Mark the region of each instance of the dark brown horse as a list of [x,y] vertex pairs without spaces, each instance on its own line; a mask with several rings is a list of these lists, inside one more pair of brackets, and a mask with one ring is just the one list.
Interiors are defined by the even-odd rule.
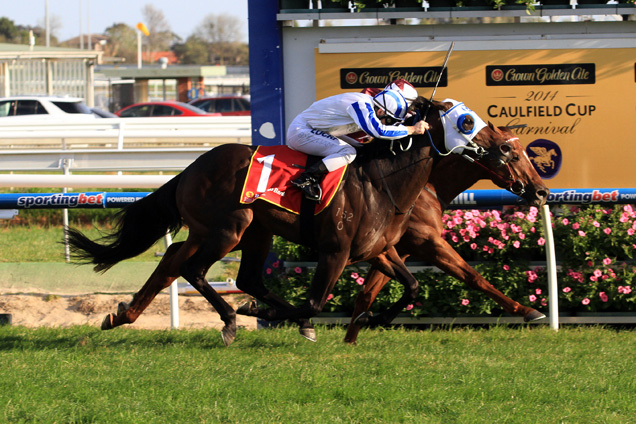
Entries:
[[[411,214],[407,230],[396,247],[400,255],[404,258],[409,255],[433,265],[450,275],[467,284],[471,288],[481,291],[499,304],[508,313],[522,316],[526,322],[545,318],[543,314],[534,309],[524,306],[505,296],[462,259],[460,255],[441,237],[444,226],[442,219],[443,211],[457,195],[467,189],[479,180],[490,178],[497,185],[519,195],[526,200],[529,205],[540,206],[545,204],[549,192],[529,160],[517,138],[507,128],[499,128],[506,137],[511,159],[508,164],[510,171],[508,178],[503,178],[477,163],[468,165],[459,155],[451,155],[441,160],[432,173],[428,183],[420,195]],[[364,286],[356,300],[352,318],[344,340],[349,343],[355,343],[361,325],[387,324],[366,312],[389,279],[372,265],[365,280]]]
[[[342,185],[328,208],[315,217],[315,224],[308,244],[319,252],[317,268],[310,288],[308,301],[300,307],[294,307],[264,288],[261,274],[272,236],[279,235],[294,243],[302,242],[299,216],[265,202],[239,203],[240,194],[255,147],[231,144],[220,146],[201,156],[181,173],[150,195],[122,210],[115,232],[94,243],[77,231],[68,229],[69,242],[77,258],[95,265],[95,271],[105,271],[120,261],[140,254],[151,246],[169,230],[176,231],[184,224],[190,228],[187,240],[170,246],[156,269],[129,305],[121,305],[116,314],[108,315],[101,326],[106,329],[133,322],[159,292],[181,275],[212,304],[225,324],[221,335],[228,346],[236,336],[235,312],[207,282],[205,276],[210,266],[233,250],[242,250],[242,258],[236,286],[271,306],[267,309],[245,311],[268,320],[290,319],[301,324],[301,334],[314,339],[308,319],[321,311],[334,284],[346,265],[360,261],[370,261],[382,272],[404,285],[404,295],[384,315],[389,321],[416,297],[418,283],[405,266],[394,247],[406,229],[410,212],[433,169],[435,154],[431,153],[432,145],[439,150],[443,144],[444,132],[439,113],[452,107],[452,103],[434,102],[420,99],[417,108],[428,112],[425,117],[431,128],[425,135],[413,136],[413,147],[395,155],[379,142],[375,154],[368,154],[349,167]],[[505,136],[488,126],[474,138],[478,153],[485,153],[491,166],[501,173],[510,159]]]

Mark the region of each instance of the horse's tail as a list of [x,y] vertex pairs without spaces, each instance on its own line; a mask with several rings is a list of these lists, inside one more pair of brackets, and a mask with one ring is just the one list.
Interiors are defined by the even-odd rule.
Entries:
[[93,263],[95,272],[105,272],[120,261],[134,257],[144,252],[169,231],[175,233],[181,228],[182,222],[176,203],[176,190],[181,173],[151,194],[123,208],[116,216],[116,230],[111,234],[106,235],[95,241],[89,239],[76,229],[66,229],[73,258],[82,263]]

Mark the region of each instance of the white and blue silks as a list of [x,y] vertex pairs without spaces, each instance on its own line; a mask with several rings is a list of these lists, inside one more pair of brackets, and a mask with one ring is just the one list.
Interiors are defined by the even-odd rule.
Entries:
[[[477,114],[462,103],[452,99],[446,99],[442,101],[453,103],[453,107],[447,111],[439,111],[443,125],[445,134],[445,147],[447,152],[451,152],[461,154],[464,150],[463,146],[465,146],[475,137],[477,133],[487,125]],[[463,124],[467,117],[471,117],[474,122],[474,127],[470,130],[464,130]]]

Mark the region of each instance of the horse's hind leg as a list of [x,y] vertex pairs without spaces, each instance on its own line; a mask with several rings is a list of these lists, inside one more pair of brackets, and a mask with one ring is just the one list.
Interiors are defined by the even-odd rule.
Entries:
[[178,266],[175,266],[175,260],[179,254],[184,255],[182,247],[184,243],[181,242],[170,245],[167,249],[160,263],[144,285],[134,296],[132,301],[128,304],[123,302],[119,304],[116,314],[111,313],[104,318],[101,326],[102,330],[112,329],[123,324],[129,324],[133,323],[152,301],[160,291],[169,286],[178,276]]
[[181,265],[180,270],[180,274],[196,289],[202,294],[215,309],[225,324],[221,332],[224,343],[227,347],[235,340],[237,328],[236,325],[236,314],[234,310],[209,284],[206,278],[207,272],[212,265],[230,252],[238,242],[238,237],[232,238],[231,242],[222,242],[223,238],[210,237],[199,248],[194,254]]

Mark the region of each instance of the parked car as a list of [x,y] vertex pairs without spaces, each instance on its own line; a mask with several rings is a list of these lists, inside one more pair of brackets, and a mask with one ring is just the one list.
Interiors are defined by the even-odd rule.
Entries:
[[83,101],[81,98],[56,96],[13,96],[9,97],[0,98],[0,117],[2,120],[7,119],[23,119],[35,116],[41,116],[46,119],[94,119],[98,117]]
[[234,96],[231,96],[204,97],[192,100],[189,104],[193,105],[210,113],[219,113],[223,116],[251,116],[251,106],[249,97],[232,95]]
[[122,108],[114,114],[121,117],[159,117],[182,116],[220,116],[220,114],[211,114],[187,103],[174,101],[154,101],[148,102],[138,103]]

